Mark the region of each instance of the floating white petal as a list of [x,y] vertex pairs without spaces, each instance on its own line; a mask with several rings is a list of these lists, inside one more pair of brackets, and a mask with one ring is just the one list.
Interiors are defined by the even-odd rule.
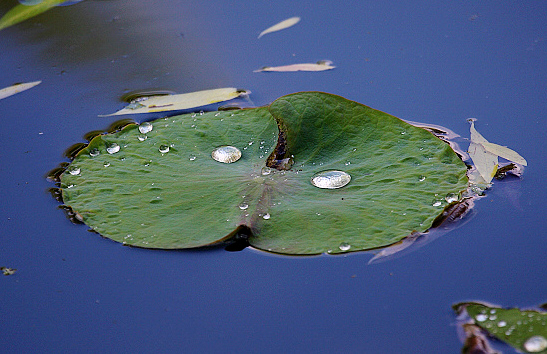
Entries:
[[22,83],[16,84],[6,88],[0,89],[0,99],[2,99],[13,95],[29,89],[41,83],[41,81],[33,81],[35,82]]
[[316,63],[306,63],[287,65],[283,66],[271,67],[264,67],[260,69],[253,71],[256,72],[272,71],[275,72],[285,72],[308,71],[321,71],[330,70],[336,68],[333,66],[331,61],[320,61]]
[[279,31],[295,25],[296,24],[300,21],[300,17],[292,17],[288,19],[287,19],[276,24],[270,27],[263,31],[259,34],[258,38],[260,38],[264,35],[269,33]]
[[230,100],[250,94],[250,91],[242,90],[234,88],[222,88],[218,89],[206,90],[182,94],[144,97],[134,101],[121,110],[111,114],[100,116],[107,116],[144,113],[150,113],[168,111],[181,110],[204,106],[211,104]]

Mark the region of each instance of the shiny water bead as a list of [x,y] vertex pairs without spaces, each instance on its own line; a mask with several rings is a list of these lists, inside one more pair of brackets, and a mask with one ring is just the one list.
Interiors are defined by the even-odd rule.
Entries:
[[342,251],[349,251],[351,247],[351,245],[345,242],[343,242],[339,245],[339,249]]
[[231,163],[236,161],[241,158],[241,152],[238,148],[231,146],[220,146],[212,151],[211,155],[213,159],[219,162],[226,163]]
[[106,149],[109,154],[113,154],[118,152],[119,150],[120,152],[120,147],[119,145],[115,143],[112,143],[108,145]]
[[162,154],[167,153],[169,152],[170,148],[168,145],[160,145],[159,150]]
[[74,166],[70,166],[68,169],[69,174],[74,175],[79,175],[81,171],[82,170],[78,167]]
[[547,339],[544,337],[540,335],[536,335],[527,339],[523,345],[524,349],[528,352],[530,352],[535,353],[544,351],[547,347]]
[[334,170],[329,170],[320,172],[314,175],[311,180],[311,184],[318,188],[327,189],[334,189],[341,188],[347,185],[351,181],[351,176],[347,173],[342,171]]
[[95,157],[99,155],[100,153],[99,149],[97,148],[92,148],[91,150],[90,148],[89,154],[91,157]]
[[148,122],[143,122],[145,123],[140,124],[138,129],[141,134],[145,134],[153,130],[153,126],[152,124]]

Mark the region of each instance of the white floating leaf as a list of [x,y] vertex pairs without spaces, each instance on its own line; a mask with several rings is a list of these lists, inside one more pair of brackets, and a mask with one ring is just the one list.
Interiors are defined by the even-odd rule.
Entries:
[[469,154],[474,163],[476,168],[481,176],[487,183],[491,182],[497,170],[498,164],[498,156],[487,151],[482,144],[471,142],[469,149]]
[[270,71],[279,72],[285,72],[308,71],[323,71],[333,69],[336,67],[332,65],[332,61],[320,61],[316,63],[307,63],[287,65],[283,66],[271,67],[264,67],[260,69],[253,71],[256,72]]
[[263,31],[259,34],[258,38],[260,38],[264,35],[269,33],[279,31],[287,28],[292,26],[296,24],[300,21],[300,17],[292,17],[288,19],[287,19],[276,24],[270,27]]
[[33,82],[16,84],[6,88],[0,89],[0,99],[2,99],[13,95],[29,89],[41,83],[41,81],[35,81]]
[[515,151],[503,146],[496,144],[488,142],[481,143],[487,151],[498,156],[510,161],[527,166],[527,161]]
[[111,114],[100,116],[108,116],[129,114],[150,113],[168,111],[181,110],[199,107],[219,102],[231,100],[241,96],[247,95],[251,92],[234,88],[221,88],[219,89],[206,90],[182,94],[144,97],[136,100],[131,103],[126,107],[121,110]]
[[475,129],[474,125],[474,121],[472,120],[470,120],[471,124],[470,133],[471,142],[479,144],[481,144],[484,142],[489,142]]

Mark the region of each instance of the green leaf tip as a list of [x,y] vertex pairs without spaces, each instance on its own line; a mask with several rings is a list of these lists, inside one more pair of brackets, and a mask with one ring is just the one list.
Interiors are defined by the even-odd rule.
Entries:
[[72,162],[59,177],[63,202],[86,224],[101,235],[127,245],[150,248],[174,249],[206,246],[239,237],[255,248],[275,253],[300,255],[359,251],[388,246],[412,234],[427,231],[447,206],[459,200],[468,185],[467,168],[450,146],[426,130],[406,123],[395,117],[339,96],[318,92],[303,92],[284,96],[265,107],[181,115],[128,126],[117,132],[95,136],[85,148],[79,151]]

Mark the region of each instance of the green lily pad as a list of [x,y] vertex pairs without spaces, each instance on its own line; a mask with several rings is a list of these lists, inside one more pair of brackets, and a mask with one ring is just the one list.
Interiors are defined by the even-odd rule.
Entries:
[[[320,92],[304,92],[285,96],[266,107],[175,116],[137,125],[133,123],[118,132],[95,137],[74,159],[60,178],[63,201],[83,222],[102,235],[124,244],[149,248],[177,249],[210,245],[243,233],[249,235],[248,244],[260,249],[285,254],[303,254],[338,253],[376,248],[390,245],[413,233],[426,231],[447,205],[457,200],[468,184],[465,165],[451,147],[426,130],[406,123],[395,117],[341,97]],[[229,163],[218,162],[211,153],[220,146],[233,146],[241,152],[239,160]],[[312,178],[326,171],[339,171],[343,178],[334,181],[337,188],[321,188],[322,184],[312,184]]]
[[532,310],[523,310],[516,308],[506,309],[479,303],[471,302],[454,305],[456,310],[461,314],[465,310],[473,323],[489,334],[519,350],[529,353],[547,353],[547,312]]

